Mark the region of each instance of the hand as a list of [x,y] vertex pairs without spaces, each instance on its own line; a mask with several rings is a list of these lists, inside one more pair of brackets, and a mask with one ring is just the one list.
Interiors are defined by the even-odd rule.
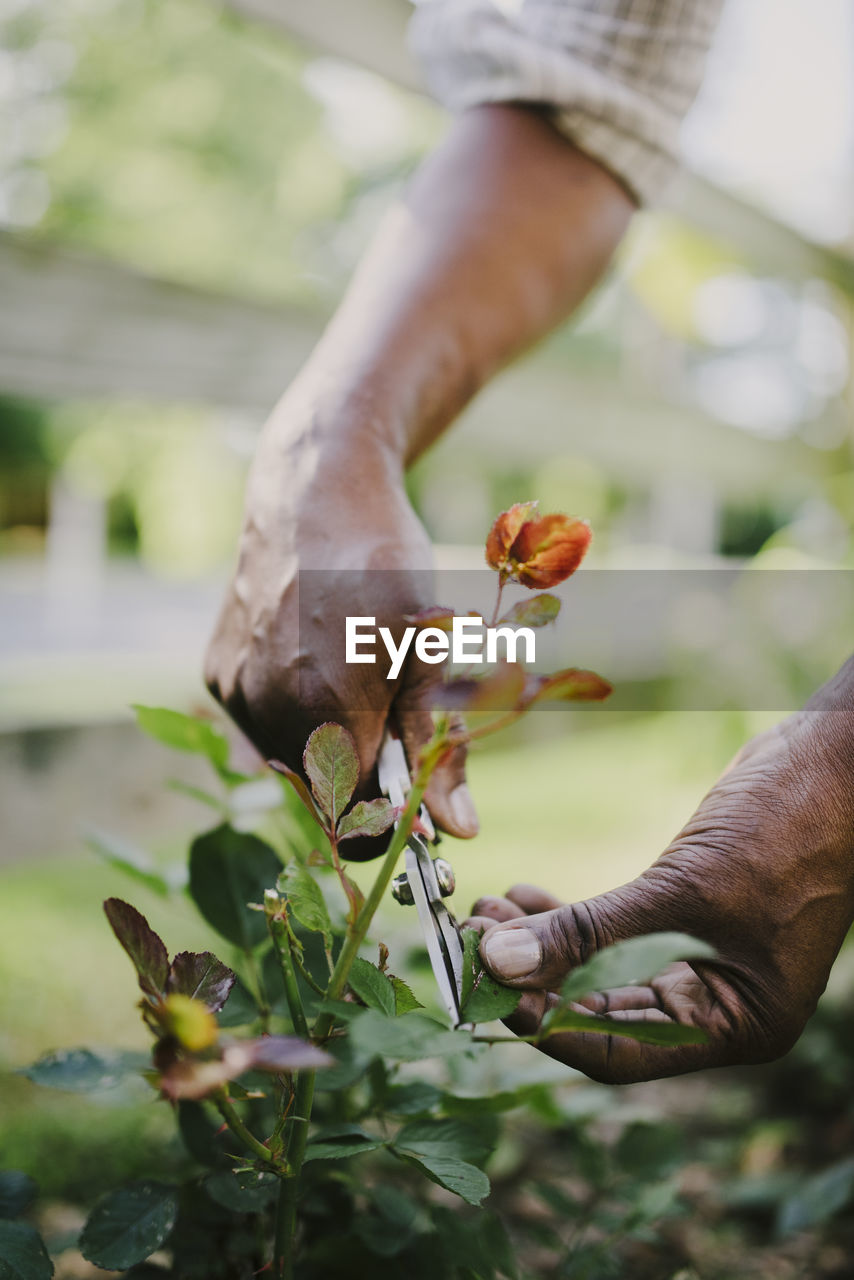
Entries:
[[782,1055],[795,1042],[816,1005],[854,912],[854,659],[804,710],[746,745],[663,856],[634,882],[581,904],[563,905],[552,895],[526,885],[515,886],[504,898],[482,898],[473,907],[472,925],[485,930],[479,949],[485,965],[499,981],[527,992],[507,1026],[518,1034],[534,1034],[567,973],[603,947],[629,937],[665,930],[684,931],[712,943],[719,953],[716,962],[676,963],[646,985],[595,994],[581,1002],[586,1009],[618,1019],[669,1020],[702,1028],[709,1035],[707,1044],[667,1049],[594,1033],[561,1033],[542,1041],[543,1051],[603,1082],[624,1083],[723,1065],[760,1062]]
[[[249,479],[239,562],[208,649],[204,674],[210,690],[265,757],[277,757],[298,770],[307,736],[327,719],[342,723],[353,733],[359,753],[364,795],[377,795],[374,762],[391,707],[412,768],[432,729],[427,689],[438,668],[419,665],[410,655],[397,682],[388,680],[381,646],[374,665],[344,663],[344,620],[347,615],[370,615],[399,633],[405,615],[433,604],[430,541],[405,496],[400,459],[375,435],[366,431],[323,432],[313,421],[311,430],[298,427],[302,415],[283,402],[265,430]],[[433,775],[426,799],[440,828],[461,838],[476,834],[478,820],[464,779],[464,749],[458,749]],[[370,857],[381,851],[374,841],[350,842],[348,857]]]

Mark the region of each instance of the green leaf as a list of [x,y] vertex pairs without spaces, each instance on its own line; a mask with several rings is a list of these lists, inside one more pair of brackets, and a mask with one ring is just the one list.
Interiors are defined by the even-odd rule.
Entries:
[[166,947],[160,938],[150,927],[145,917],[129,904],[117,898],[109,898],[104,903],[104,911],[116,937],[131,959],[137,971],[139,986],[147,994],[157,996],[163,992],[169,968]]
[[350,986],[355,993],[369,1008],[377,1010],[392,1018],[396,1014],[396,993],[392,981],[373,964],[362,957],[356,957],[353,962],[348,979]]
[[380,1182],[369,1190],[371,1201],[369,1214],[359,1214],[354,1223],[356,1233],[372,1252],[382,1257],[393,1257],[400,1253],[411,1240],[415,1231],[419,1208],[414,1201],[396,1188]]
[[128,1051],[105,1054],[97,1054],[87,1049],[60,1050],[46,1055],[22,1070],[21,1074],[39,1086],[96,1096],[113,1095],[131,1083],[141,1092],[150,1095],[139,1077],[140,1071],[150,1064],[149,1056]]
[[590,961],[574,970],[563,983],[560,994],[564,1001],[576,1001],[592,992],[606,991],[652,978],[673,962],[692,959],[714,959],[717,953],[711,945],[681,932],[659,932],[624,941],[599,950]]
[[349,803],[358,781],[359,769],[358,757],[352,736],[342,725],[327,721],[316,729],[308,739],[303,758],[304,767],[311,784],[314,797],[321,811],[335,824]]
[[509,609],[500,620],[499,624],[509,624],[534,628],[542,627],[553,621],[557,616],[561,607],[561,601],[555,596],[549,593],[542,593],[517,602]]
[[49,1280],[54,1274],[54,1268],[39,1233],[27,1223],[0,1219],[0,1280]]
[[210,760],[220,777],[228,783],[245,781],[245,775],[233,773],[228,769],[229,747],[227,740],[209,721],[170,709],[150,707],[134,704],[132,708],[136,715],[138,725],[145,733],[173,749],[204,756]]
[[322,933],[328,947],[332,945],[332,926],[328,911],[320,886],[307,869],[298,862],[292,861],[277,880],[277,890],[287,896],[289,906],[296,920],[310,931]]
[[393,1086],[387,1090],[384,1099],[384,1107],[390,1114],[403,1116],[426,1113],[434,1109],[442,1098],[442,1093],[437,1087],[424,1081],[417,1080],[408,1083]]
[[383,1139],[369,1134],[355,1124],[341,1124],[326,1127],[316,1133],[306,1147],[305,1160],[328,1159],[342,1159],[372,1151],[385,1145]]
[[253,1169],[245,1169],[236,1171],[224,1170],[211,1175],[204,1181],[204,1186],[209,1196],[217,1203],[228,1209],[241,1213],[257,1212],[266,1208],[275,1197],[280,1181],[274,1174]]
[[340,820],[337,831],[338,841],[359,837],[375,837],[384,833],[394,823],[395,809],[387,799],[379,798],[371,801],[359,801]]
[[424,1156],[406,1152],[397,1152],[405,1161],[418,1167],[432,1181],[459,1196],[469,1204],[479,1205],[490,1192],[490,1184],[487,1175],[474,1165],[452,1157],[434,1155]]
[[0,1219],[9,1219],[18,1217],[25,1213],[35,1199],[38,1193],[38,1185],[32,1177],[19,1170],[0,1171]]
[[411,1121],[398,1132],[392,1144],[397,1148],[427,1156],[450,1156],[470,1162],[480,1162],[490,1154],[494,1144],[491,1137],[486,1137],[483,1128],[455,1118],[425,1118]]
[[578,1031],[610,1035],[627,1038],[639,1042],[662,1046],[676,1046],[708,1043],[708,1035],[698,1028],[671,1022],[647,1020],[627,1021],[578,1012],[567,1006],[558,1005],[548,1012],[541,1023],[540,1037],[545,1038],[559,1032]]
[[398,1016],[424,1007],[404,980],[390,973],[388,977],[394,989],[395,999],[395,1012]]
[[351,1037],[356,1048],[365,1055],[387,1057],[400,1061],[417,1061],[471,1050],[471,1042],[467,1034],[449,1031],[437,1022],[417,1012],[408,1013],[398,1018],[389,1018],[375,1010],[368,1010],[360,1013],[352,1022]]
[[231,943],[245,950],[251,949],[267,937],[266,920],[262,913],[252,911],[247,904],[262,902],[265,890],[274,886],[281,870],[281,863],[271,847],[254,835],[237,832],[226,823],[196,839],[191,846],[189,864],[189,885],[191,896],[205,920]]
[[508,1017],[516,1008],[521,998],[522,992],[500,985],[483,967],[478,950],[480,935],[474,929],[464,929],[463,934],[464,945],[461,1016],[464,1022],[481,1023]]
[[169,895],[171,886],[167,880],[157,869],[155,864],[148,854],[132,845],[111,835],[94,830],[87,833],[86,842],[91,849],[109,865],[121,871],[138,883],[160,896],[165,897]]
[[780,1207],[776,1224],[778,1233],[783,1236],[807,1230],[827,1221],[849,1202],[854,1194],[854,1158],[849,1157],[828,1167],[817,1174],[803,1180],[797,1191],[785,1199]]
[[614,1160],[620,1171],[647,1183],[664,1176],[681,1163],[682,1156],[683,1134],[679,1126],[661,1122],[651,1123],[637,1122],[628,1125],[621,1135],[614,1151]]
[[177,993],[202,1001],[213,1012],[218,1012],[224,1005],[236,980],[236,975],[210,951],[200,953],[180,952],[173,959],[168,973],[166,987],[168,993]]
[[513,1246],[503,1222],[497,1213],[490,1211],[481,1216],[478,1223],[478,1238],[483,1255],[496,1271],[510,1280],[518,1280],[519,1272]]
[[86,1223],[80,1236],[79,1247],[85,1259],[106,1270],[123,1270],[147,1258],[165,1242],[174,1224],[178,1209],[178,1197],[174,1188],[158,1182],[147,1180],[130,1184],[105,1196],[98,1202]]

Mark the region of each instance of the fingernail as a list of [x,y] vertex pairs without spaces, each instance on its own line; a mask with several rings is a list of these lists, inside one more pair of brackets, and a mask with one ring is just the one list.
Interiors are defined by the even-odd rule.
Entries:
[[529,975],[539,968],[541,961],[541,950],[539,941],[535,934],[528,929],[521,927],[495,928],[486,935],[481,945],[482,957],[494,974],[500,978],[514,979]]
[[479,823],[477,814],[471,794],[467,785],[463,782],[452,791],[449,798],[450,811],[455,824],[461,832],[465,832],[472,835],[476,834],[479,828]]

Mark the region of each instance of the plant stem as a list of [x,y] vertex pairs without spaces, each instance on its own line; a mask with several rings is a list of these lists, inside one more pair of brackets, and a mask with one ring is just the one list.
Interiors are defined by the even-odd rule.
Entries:
[[272,1153],[251,1132],[244,1123],[223,1090],[212,1097],[213,1101],[229,1128],[254,1155],[268,1165],[275,1166],[276,1162]]
[[304,1159],[315,1084],[315,1071],[306,1069],[298,1074],[293,1112],[289,1120],[290,1138],[287,1150],[288,1172],[282,1179],[277,1203],[273,1265],[274,1280],[291,1280],[293,1275],[294,1243],[296,1231],[296,1214],[300,1175]]
[[[338,958],[327,991],[327,997],[330,1001],[339,999],[345,987],[352,964],[365,937],[374,915],[389,886],[399,857],[407,842],[420,807],[429,777],[435,764],[431,763],[431,767],[422,767],[414,780],[404,811],[393,835],[377,876],[354,923],[348,929],[346,939]],[[315,1038],[326,1039],[334,1023],[334,1015],[327,1012],[318,1017],[314,1030]]]
[[294,968],[286,919],[281,913],[268,916],[268,927],[279,962],[285,993],[295,1033],[308,1040],[309,1030],[304,1011]]

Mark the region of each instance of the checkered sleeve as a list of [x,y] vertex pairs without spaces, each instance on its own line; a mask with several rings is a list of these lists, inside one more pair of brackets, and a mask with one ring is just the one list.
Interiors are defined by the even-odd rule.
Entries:
[[514,101],[541,104],[549,109],[558,128],[578,146],[609,169],[640,203],[655,203],[679,165],[678,139],[680,123],[697,92],[723,0],[415,0],[417,7],[410,26],[410,42],[434,95],[454,112],[482,103]]

